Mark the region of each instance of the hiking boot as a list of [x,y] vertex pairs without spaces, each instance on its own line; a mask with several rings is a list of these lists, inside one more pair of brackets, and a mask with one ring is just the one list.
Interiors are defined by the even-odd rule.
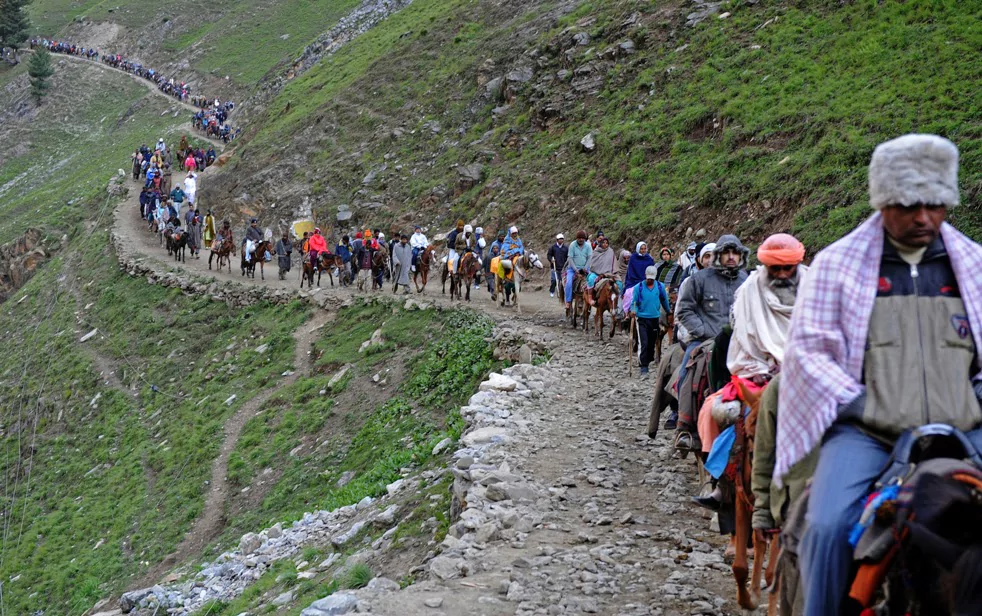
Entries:
[[676,411],[672,411],[669,416],[664,423],[664,428],[667,430],[674,430],[677,428],[678,412]]
[[554,298],[555,297],[555,293],[553,292],[551,292],[550,295],[551,298]]
[[719,511],[722,503],[711,495],[708,496],[697,496],[690,499],[693,504],[715,512]]

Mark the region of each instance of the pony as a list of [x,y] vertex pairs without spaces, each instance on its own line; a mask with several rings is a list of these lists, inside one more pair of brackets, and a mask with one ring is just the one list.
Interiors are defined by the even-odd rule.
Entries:
[[[744,610],[755,610],[760,603],[762,571],[769,590],[768,616],[777,616],[779,589],[773,584],[780,550],[778,540],[769,540],[763,532],[753,532],[752,521],[755,498],[751,487],[752,481],[753,455],[757,422],[763,390],[751,393],[742,380],[737,380],[738,398],[743,406],[749,407],[749,413],[737,420],[735,427],[736,434],[730,459],[736,461],[735,486],[735,556],[731,567],[737,587],[737,602]],[[748,589],[748,545],[753,540],[754,560]],[[764,572],[765,554],[769,562]]]
[[212,261],[216,254],[218,258],[217,265],[217,269],[221,270],[223,266],[223,262],[227,264],[229,272],[231,274],[231,260],[230,256],[235,254],[235,247],[234,242],[231,237],[226,237],[219,246],[214,245],[210,252],[208,266],[212,270]]
[[471,286],[475,278],[480,271],[481,265],[477,256],[473,253],[467,253],[461,257],[458,268],[458,273],[453,276],[453,280],[451,284],[451,301],[454,297],[455,291],[458,301],[461,297],[462,288],[466,290],[464,292],[466,301],[470,301]]
[[267,240],[257,242],[250,259],[246,259],[246,251],[243,249],[241,257],[241,266],[242,276],[248,276],[254,279],[255,270],[258,263],[261,274],[261,279],[264,280],[264,272],[265,254],[272,252],[273,248],[271,242]]
[[521,285],[527,277],[530,270],[534,268],[543,269],[543,264],[535,253],[530,250],[523,255],[514,259],[500,259],[498,268],[492,265],[495,275],[495,293],[492,297],[493,301],[497,297],[501,307],[513,302],[518,313],[521,313],[519,298]]
[[176,261],[185,262],[186,251],[189,237],[187,232],[182,230],[178,230],[170,234],[166,234],[166,239],[168,254],[173,254]]
[[302,288],[305,280],[308,284],[308,288],[315,286],[313,281],[315,270],[317,274],[317,285],[319,286],[322,273],[326,271],[328,274],[330,283],[333,288],[334,282],[333,270],[335,266],[335,259],[338,257],[328,252],[323,252],[318,255],[317,263],[312,263],[309,258],[304,258],[303,263],[300,288]]
[[582,316],[584,332],[588,331],[588,312],[585,299],[586,282],[586,278],[581,272],[575,272],[571,291],[570,306],[566,311],[566,316],[571,328],[577,329],[577,318]]
[[[604,319],[604,313],[610,312],[612,320],[610,335],[611,340],[615,333],[618,319],[617,315],[619,291],[616,281],[613,277],[606,276],[597,280],[594,289],[596,312],[594,316],[595,333],[601,340],[603,339]],[[587,310],[589,314],[589,308]]]
[[[432,245],[428,245],[424,250],[419,253],[417,258],[416,269],[413,273],[413,281],[418,293],[422,293],[427,283],[430,269],[435,259],[435,249]],[[422,285],[416,279],[421,277]]]

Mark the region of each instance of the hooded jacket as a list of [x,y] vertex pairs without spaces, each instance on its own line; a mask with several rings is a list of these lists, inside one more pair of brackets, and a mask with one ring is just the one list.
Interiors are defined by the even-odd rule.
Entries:
[[[720,333],[729,320],[729,315],[733,305],[736,291],[749,275],[745,269],[749,252],[735,235],[725,235],[720,237],[715,248],[713,265],[692,275],[688,284],[684,286],[677,302],[677,316],[693,341],[701,341],[713,338]],[[729,248],[735,248],[743,255],[739,266],[731,270],[722,268],[719,263],[721,253]]]

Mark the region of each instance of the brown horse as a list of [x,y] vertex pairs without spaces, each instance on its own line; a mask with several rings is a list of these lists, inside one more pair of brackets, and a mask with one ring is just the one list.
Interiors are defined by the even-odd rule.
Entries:
[[616,330],[617,324],[617,314],[619,291],[616,281],[613,276],[604,276],[597,280],[594,287],[595,305],[596,312],[594,316],[595,333],[601,340],[603,339],[604,319],[604,314],[609,311],[612,321],[611,325],[610,338],[612,339]]
[[305,258],[303,262],[300,288],[302,289],[305,281],[308,283],[308,288],[314,287],[314,273],[317,272],[317,286],[319,286],[322,273],[327,271],[331,286],[334,286],[333,270],[338,257],[328,252],[323,252],[318,255],[316,263],[312,263],[310,258]]
[[[424,250],[420,252],[417,258],[416,269],[413,273],[413,281],[418,293],[422,293],[427,283],[430,269],[436,258],[435,253],[435,249],[432,245],[428,245]],[[421,286],[417,280],[419,276],[423,282]]]
[[271,241],[265,240],[257,243],[255,248],[252,253],[251,257],[247,260],[245,251],[243,248],[241,259],[241,268],[243,276],[248,276],[254,279],[254,275],[257,263],[259,266],[262,280],[264,280],[264,265],[265,261],[264,256],[267,252],[272,252],[273,249]]
[[466,289],[464,293],[466,301],[470,301],[470,295],[471,287],[475,278],[480,271],[481,265],[477,256],[473,253],[467,253],[461,257],[458,268],[458,273],[453,278],[450,291],[451,301],[454,297],[455,292],[458,300],[461,299],[462,287]]
[[232,237],[226,237],[220,245],[215,244],[210,253],[208,267],[212,270],[212,261],[215,256],[218,256],[217,269],[221,270],[224,262],[228,266],[229,274],[231,271],[231,259],[230,255],[234,255],[236,250]]
[[[745,419],[736,421],[736,435],[731,455],[736,461],[735,492],[735,556],[732,569],[737,586],[738,605],[747,610],[755,610],[760,602],[762,572],[770,590],[768,612],[769,616],[776,616],[779,591],[773,584],[779,547],[778,541],[771,540],[768,554],[768,540],[763,533],[753,533],[752,518],[754,507],[754,495],[751,487],[754,441],[762,392],[751,393],[742,382],[738,382],[739,398],[750,410]],[[747,545],[753,536],[754,561],[748,589],[748,562]],[[767,568],[764,572],[765,555],[768,560]]]
[[570,307],[567,311],[567,318],[570,324],[573,329],[577,328],[577,318],[582,316],[584,332],[588,331],[588,313],[585,300],[586,278],[583,274],[577,272],[574,276],[572,287],[570,302]]

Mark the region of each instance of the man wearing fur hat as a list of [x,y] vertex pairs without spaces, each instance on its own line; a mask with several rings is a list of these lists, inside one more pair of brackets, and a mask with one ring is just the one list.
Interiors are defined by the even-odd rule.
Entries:
[[889,459],[890,443],[906,429],[937,421],[963,429],[977,446],[982,446],[982,412],[977,396],[981,389],[977,350],[982,344],[982,248],[944,222],[947,209],[960,203],[957,182],[958,150],[952,142],[934,135],[908,135],[878,145],[869,165],[870,202],[877,212],[856,229],[818,254],[801,286],[793,318],[781,377],[775,482],[780,485],[791,468],[813,450],[820,448],[800,551],[801,572],[806,616],[837,614],[848,586],[852,552],[848,540],[849,530],[860,516],[861,502]]

